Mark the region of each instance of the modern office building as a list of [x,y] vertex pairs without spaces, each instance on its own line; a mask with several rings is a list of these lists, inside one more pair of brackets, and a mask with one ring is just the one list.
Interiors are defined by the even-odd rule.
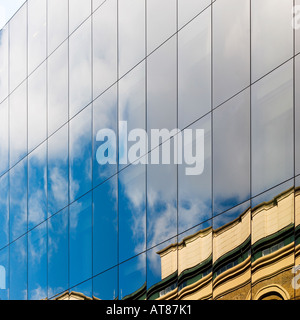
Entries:
[[[27,0],[0,32],[0,296],[1,300],[72,299],[150,299],[278,299],[287,300],[300,298],[300,9],[300,0]],[[174,150],[179,136],[185,139],[183,145],[201,162],[203,170],[189,174],[196,162],[184,161],[180,163]],[[177,135],[143,144],[140,136],[134,135],[136,128],[145,133],[177,131]],[[188,133],[204,132],[202,158],[197,158],[197,134],[188,142]],[[116,143],[98,133],[105,129],[115,134]],[[169,163],[162,155],[170,146]]]

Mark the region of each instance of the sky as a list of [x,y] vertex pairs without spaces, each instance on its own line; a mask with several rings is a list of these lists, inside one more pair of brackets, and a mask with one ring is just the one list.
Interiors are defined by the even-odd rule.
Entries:
[[0,0],[0,28],[1,30],[4,26],[10,19],[15,13],[22,5],[25,1],[26,0]]

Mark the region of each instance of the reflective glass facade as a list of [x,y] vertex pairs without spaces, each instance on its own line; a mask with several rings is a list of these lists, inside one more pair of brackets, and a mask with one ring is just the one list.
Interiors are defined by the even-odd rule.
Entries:
[[[296,278],[300,261],[300,41],[296,20],[293,27],[293,6],[300,4],[297,0],[28,0],[0,32],[0,300],[79,299],[241,299],[298,299],[300,291]],[[155,158],[157,149],[174,148],[175,135],[154,144],[145,144],[136,158],[140,161],[100,165],[97,159],[98,150],[102,145],[98,138],[98,131],[106,127],[117,134],[115,149],[118,161],[123,158],[121,133],[126,120],[128,131],[138,128],[145,130],[179,129],[184,133],[191,129],[204,130],[204,171],[199,175],[186,175],[186,166],[175,163],[175,152],[170,152],[171,164],[147,163],[146,159]],[[129,148],[138,138],[133,136],[128,142]]]

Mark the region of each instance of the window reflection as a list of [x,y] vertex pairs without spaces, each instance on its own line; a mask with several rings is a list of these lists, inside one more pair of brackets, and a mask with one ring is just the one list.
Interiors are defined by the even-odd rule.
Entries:
[[10,170],[10,192],[9,190],[10,198],[10,214],[9,218],[10,224],[10,241],[13,241],[26,232],[27,232],[27,184],[28,186],[27,179],[27,157]]
[[28,152],[30,152],[39,144],[46,139],[47,132],[47,111],[46,90],[46,63],[44,63],[29,77],[28,82]]
[[[251,213],[250,202],[248,201],[218,216],[213,219],[213,299],[231,299],[234,297],[239,300],[246,300],[251,290],[250,284],[251,274],[251,262],[250,258],[251,252],[251,239],[250,235],[251,229]],[[239,276],[242,272],[243,276]]]
[[154,300],[160,298],[166,299],[166,295],[170,299],[174,299],[177,294],[177,276],[178,272],[177,261],[177,237],[165,242],[158,246],[153,248],[147,252],[147,300]]
[[113,84],[117,79],[117,0],[108,0],[93,14],[93,97],[95,98]]
[[[300,176],[299,176],[295,178],[295,267],[297,268],[300,264],[300,257],[298,253],[299,253],[300,245],[299,247],[300,241]],[[300,289],[299,287],[295,287],[295,297],[299,297],[300,293]],[[297,271],[296,274],[300,274]],[[296,281],[295,279],[294,279],[297,283],[298,277]]]
[[[208,115],[198,121],[194,124],[187,128],[188,130],[192,129],[194,133],[198,129],[204,129],[204,172],[198,175],[186,175],[186,169],[190,166],[186,166],[183,153],[183,164],[178,165],[178,232],[181,233],[188,229],[193,227],[204,221],[212,218],[212,193],[211,178],[212,174],[211,169],[211,116]],[[192,145],[195,146],[196,142],[196,134],[193,133]],[[185,131],[182,132],[183,140],[185,142]]]
[[[300,51],[300,26],[299,13],[299,9],[295,12],[296,16],[295,15],[294,27],[296,28],[295,35],[295,54],[299,53]],[[299,8],[300,4],[300,0],[296,0],[295,3],[295,5]]]
[[180,28],[185,24],[187,23],[209,5],[211,4],[211,0],[178,0],[178,28]]
[[68,178],[68,125],[65,125],[52,136],[48,139],[48,217],[65,207],[68,203],[68,187],[69,183]]
[[[9,241],[9,177],[8,173],[0,177],[0,249],[7,245]],[[0,292],[1,294],[1,289]]]
[[[70,117],[72,117],[86,106],[91,102],[92,93],[91,84],[92,79],[91,68],[91,20],[90,18],[82,24],[69,38],[69,75],[70,109]],[[85,2],[87,0],[82,0]]]
[[96,11],[94,10],[98,9],[99,6],[105,2],[107,1],[105,0],[92,0],[93,11]]
[[213,183],[214,201],[214,214],[220,213],[250,198],[250,90],[247,89],[214,111],[213,119],[214,137],[213,145],[214,179]]
[[255,81],[293,56],[293,39],[292,16],[293,0],[282,1],[280,0],[255,0],[251,2],[252,16],[251,29],[252,45],[251,43],[252,58],[252,81]]
[[[268,193],[260,195],[258,199],[254,198],[253,202],[260,203],[252,208],[252,299],[259,299],[261,295],[261,288],[266,286],[271,283],[273,288],[282,288],[283,278],[286,283],[285,288],[286,288],[285,299],[293,299],[294,295],[294,291],[292,287],[292,283],[294,275],[292,268],[294,264],[294,208],[295,194],[292,180],[289,184],[285,184],[269,191]],[[277,299],[281,297],[282,290],[279,290]],[[269,296],[273,293],[269,291]]]
[[68,209],[64,209],[64,210],[53,216],[48,220],[48,297],[51,297],[60,293],[64,292],[68,287]]
[[177,105],[177,74],[176,41],[176,37],[173,37],[148,57],[147,62],[147,129],[148,131],[153,128],[158,129],[166,128],[172,130],[177,127],[177,119],[176,115]]
[[71,34],[84,20],[90,16],[91,12],[91,0],[69,0],[69,33]]
[[288,179],[293,176],[293,99],[293,66],[292,62],[288,62],[258,82],[253,85],[252,94],[252,195],[255,195]]
[[144,253],[124,263],[119,266],[119,282],[120,282],[119,286],[120,290],[119,295],[120,300],[146,300],[146,254]]
[[146,249],[146,169],[145,165],[136,164],[138,165],[131,165],[127,168],[119,173],[119,186],[118,190],[119,210],[119,261],[121,262],[140,253]]
[[299,88],[300,84],[300,56],[295,57],[295,175],[300,174],[300,90]]
[[48,99],[48,135],[52,134],[56,130],[61,126],[68,121],[68,43],[66,42],[59,47],[48,59],[48,93],[47,91]]
[[69,254],[70,268],[69,273],[70,281],[69,285],[72,287],[90,278],[92,274],[92,194],[89,193],[71,205],[69,210],[70,217],[70,222],[69,226],[70,230]]
[[8,95],[8,83],[9,77],[8,79],[9,73],[8,75],[9,49],[9,28],[7,24],[0,32],[0,102],[2,102]]
[[118,297],[118,269],[119,268],[115,267],[93,278],[93,296],[98,299],[105,300],[116,300]]
[[118,23],[119,53],[119,66],[120,76],[121,76],[139,62],[145,57],[145,0],[127,0],[123,1],[118,1],[118,15],[119,19]]
[[93,217],[93,273],[97,274],[117,265],[118,261],[118,217],[117,182],[117,177],[115,176],[95,189],[94,188],[93,195],[94,206]]
[[28,227],[29,229],[33,228],[40,223],[46,219],[47,215],[47,188],[44,187],[47,185],[47,144],[45,143],[39,147],[32,152],[28,157]]
[[28,3],[28,73],[30,74],[41,62],[45,60],[46,56],[46,10],[47,0],[29,0]]
[[[105,129],[109,129],[116,133],[117,133],[117,111],[118,107],[117,86],[115,85],[108,90],[102,95],[93,102],[93,131],[94,129],[93,138],[93,186],[96,186],[110,177],[117,172],[117,165],[116,158],[111,160],[113,163],[108,163],[102,164],[97,160],[98,156],[98,149],[108,140],[101,141],[97,141],[97,135],[98,131]],[[116,144],[114,149],[110,144],[111,150],[116,151],[117,145],[117,135],[116,138]],[[100,153],[108,157],[105,152]],[[117,152],[114,153],[117,155]]]
[[31,231],[28,235],[28,300],[41,300],[47,298],[47,226],[46,221]]
[[180,128],[184,128],[203,115],[211,110],[211,37],[211,10],[209,8],[196,18],[178,33],[178,39],[178,112],[179,114],[178,119]]
[[10,97],[10,135],[10,166],[13,166],[15,164],[25,156],[27,152],[27,85],[25,81],[22,85],[17,88],[17,90],[12,93]]
[[9,80],[10,85],[9,87],[11,92],[26,78],[27,74],[27,9],[28,1],[18,10],[13,19],[9,22],[10,34],[10,57],[9,55],[10,69]]
[[157,0],[147,1],[147,52],[148,54],[154,50],[176,32],[176,17],[177,13],[176,6],[176,2],[172,0],[163,0],[165,1]]
[[27,269],[28,271],[27,264],[27,235],[23,236],[16,241],[10,244],[9,249],[9,253],[10,257],[9,262],[9,300],[27,300],[28,295],[27,294]]
[[0,160],[1,158],[0,165],[0,176],[8,170],[9,163],[9,123],[8,125],[9,117],[9,111],[8,106],[9,108],[8,100],[6,100],[0,104]]
[[214,98],[214,106],[217,106],[249,85],[250,79],[250,35],[249,31],[250,25],[250,7],[249,0],[244,1],[234,0],[229,0],[225,1],[217,1],[213,3],[213,60]]
[[212,220],[198,226],[183,233],[178,236],[177,255],[178,253],[178,298],[182,300],[187,299],[195,300],[209,299],[212,297],[212,234],[213,236],[212,227]]
[[70,121],[69,125],[70,135],[70,151],[69,149],[70,165],[69,172],[70,178],[69,185],[70,199],[70,203],[91,189],[92,183],[92,151],[91,112],[91,106],[89,106],[81,112],[74,118]]
[[8,300],[9,298],[9,248],[7,247],[1,250],[0,251],[0,300]]
[[48,55],[61,44],[68,36],[68,23],[69,11],[68,13],[69,0],[52,0],[47,2],[47,9],[48,17],[47,15],[48,32],[47,36],[48,38]]

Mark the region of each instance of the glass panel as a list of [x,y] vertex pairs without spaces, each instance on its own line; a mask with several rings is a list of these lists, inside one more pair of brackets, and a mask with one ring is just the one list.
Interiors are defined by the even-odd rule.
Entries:
[[[89,19],[84,23],[83,23],[69,39],[69,79],[70,101],[70,117],[72,117],[91,102],[92,98],[91,87],[92,76],[91,71],[92,66],[91,61],[91,19]],[[85,2],[87,0],[82,0]]]
[[9,251],[8,247],[3,249],[0,252],[0,300],[8,300],[9,298]]
[[8,83],[9,77],[8,79],[9,73],[8,75],[9,51],[9,31],[8,26],[5,26],[0,32],[0,102],[2,102],[8,95]]
[[[149,248],[158,244],[176,235],[177,231],[177,166],[172,158],[169,164],[151,164],[147,166],[147,247]],[[149,154],[149,159],[151,159],[151,163],[153,163],[152,159],[153,159],[156,149]],[[175,154],[171,151],[172,156]],[[173,141],[170,142],[173,146]]]
[[198,118],[211,110],[211,12],[210,8],[206,10],[178,33],[178,114],[179,128],[183,128],[190,124]]
[[28,3],[26,2],[15,15],[10,21],[9,25],[10,31],[10,37],[9,41],[10,51],[10,56],[9,60],[10,64],[10,74],[9,78],[10,82],[10,86],[9,87],[11,92],[26,78],[27,74],[27,7]]
[[168,299],[173,299],[177,297],[177,256],[177,238],[173,238],[173,239],[163,243],[159,246],[155,247],[147,252],[147,300],[154,300],[160,298],[164,300],[166,299],[166,295],[168,295]]
[[252,92],[252,191],[253,196],[268,189],[292,177],[294,173],[293,165],[294,159],[293,144],[293,62],[288,62],[258,82],[253,85]]
[[227,300],[246,300],[251,292],[251,257],[251,213],[250,202],[248,201],[218,216],[213,218],[213,298],[216,300],[222,299]]
[[[145,129],[146,123],[146,105],[145,82],[145,63],[142,62],[119,81],[119,122],[119,131],[121,138],[119,141],[119,169],[124,168],[127,164],[133,162],[129,158],[129,151],[133,145],[137,143],[135,135],[131,139],[129,135],[134,134],[134,132],[139,133],[136,129]],[[143,153],[141,150],[139,157],[145,154],[147,150],[145,142],[145,149]]]
[[48,143],[48,217],[65,207],[68,203],[68,194],[69,196],[68,187],[68,125],[65,125],[64,127],[57,131],[54,135],[49,138]]
[[48,35],[47,33],[48,41],[48,55],[61,44],[68,36],[68,17],[69,11],[68,13],[69,0],[52,0],[48,2],[47,8],[48,20]]
[[41,62],[45,60],[46,56],[46,32],[47,28],[46,23],[46,8],[47,0],[29,0],[28,3],[28,74],[30,74]]
[[106,2],[93,14],[93,95],[94,99],[117,80],[117,0],[111,0]]
[[205,223],[198,226],[178,236],[178,245],[177,249],[178,261],[178,299],[183,300],[206,300],[212,298],[212,238],[213,234],[212,229],[212,220],[210,220]]
[[9,284],[10,288],[9,295],[10,300],[27,300],[27,269],[28,271],[27,264],[27,234],[16,241],[10,244],[9,248],[10,260],[9,265],[10,263],[9,274]]
[[94,11],[103,3],[107,1],[105,0],[92,0],[93,11]]
[[[96,186],[117,172],[117,132],[117,110],[118,106],[117,89],[116,84],[93,102],[93,128],[94,132],[93,137],[93,186]],[[110,134],[110,140],[107,135]],[[111,130],[109,133],[106,129]]]
[[[189,127],[181,133],[183,142],[182,158],[182,163],[178,167],[178,232],[180,233],[199,224],[208,219],[212,219],[212,194],[211,143],[211,116],[208,115]],[[196,153],[193,163],[186,163],[185,160],[187,154],[188,146]],[[200,140],[197,134],[197,130],[204,130],[204,141]],[[202,160],[204,163],[203,172],[198,171],[197,167],[201,167]],[[189,141],[190,137],[187,131],[191,132],[191,142]],[[191,176],[188,171],[188,170],[193,170]],[[204,146],[204,150],[199,148]]]
[[43,223],[29,233],[28,236],[28,300],[41,300],[47,298],[47,223]]
[[117,297],[118,291],[118,268],[117,267],[111,269],[106,272],[99,275],[93,278],[93,295],[96,299],[105,300],[115,300],[119,297]]
[[45,220],[47,216],[47,155],[47,143],[44,143],[39,147],[32,152],[28,157],[28,228],[29,230]]
[[10,241],[13,241],[23,234],[27,231],[27,184],[28,186],[27,176],[28,172],[27,167],[27,158],[23,160],[10,170],[10,214],[9,218],[10,224]]
[[71,34],[85,19],[91,15],[91,0],[69,0],[69,33]]
[[119,266],[119,290],[120,290],[119,294],[120,300],[146,300],[146,254],[144,253],[124,263]]
[[148,113],[147,115],[148,119],[147,130],[154,129],[160,129],[165,128],[171,130],[177,127],[177,78],[176,37],[175,36],[148,57],[147,66],[147,105]]
[[[142,252],[146,249],[146,189],[146,169],[145,165],[138,164],[136,165],[131,165],[127,168],[119,173],[119,187],[118,191],[119,207],[119,261],[121,262]],[[123,298],[125,295],[123,292]]]
[[300,257],[299,253],[300,247],[300,176],[299,176],[295,178],[295,268],[293,271],[295,278],[293,279],[293,283],[295,291],[295,297],[299,297],[300,293],[299,280],[299,275]]
[[[294,188],[294,180],[291,181],[253,199],[252,210],[252,299],[271,299],[275,296],[277,299],[294,299],[293,281],[294,273],[292,272],[294,264],[294,259],[295,255],[294,248],[294,203],[295,199]],[[268,290],[260,290],[266,286],[270,289]]]
[[70,151],[69,155],[70,159],[70,168],[69,172],[70,178],[70,203],[91,189],[92,183],[92,140],[91,142],[92,137],[91,106],[89,106],[85,109],[73,119],[71,120],[69,125],[70,135]]
[[70,289],[70,300],[74,300],[72,299],[79,300],[90,300],[92,297],[92,280],[88,280]]
[[214,130],[213,139],[213,161],[214,179],[213,184],[214,204],[214,214],[220,213],[235,206],[240,203],[250,198],[250,90],[247,89],[214,111],[213,120],[213,126]]
[[213,74],[214,89],[213,90],[214,94],[213,98],[214,106],[217,106],[249,85],[250,79],[250,4],[249,0],[243,1],[233,0],[221,1],[217,1],[213,3],[213,65],[214,69]]
[[185,24],[188,22],[197,15],[208,6],[211,4],[211,0],[178,0],[178,28],[180,28]]
[[296,7],[295,8],[294,14],[295,12],[294,21],[294,28],[296,29],[295,34],[295,52],[296,54],[300,52],[300,0],[296,0],[295,3]]
[[10,99],[10,154],[10,167],[14,165],[26,155],[27,151],[27,83],[25,82],[15,91],[11,94]]
[[252,43],[251,47],[252,55],[252,81],[255,81],[293,56],[293,29],[291,26],[293,17],[292,12],[293,0],[288,0],[284,1],[278,0],[255,0],[251,2],[252,12],[252,26],[251,31]]
[[119,19],[118,23],[119,29],[118,27],[119,49],[119,71],[121,76],[128,71],[133,67],[145,57],[145,0],[127,0],[123,1],[119,1],[118,15]]
[[89,193],[71,205],[69,210],[70,218],[70,233],[69,254],[70,268],[69,273],[70,283],[70,287],[80,283],[91,277],[92,273],[92,194]]
[[176,17],[177,19],[176,1],[170,0],[163,0],[165,1],[157,0],[147,1],[147,53],[150,53],[176,32]]
[[295,57],[295,175],[300,174],[300,56]]
[[46,63],[44,63],[29,77],[28,82],[28,152],[31,152],[33,148],[34,148],[46,139],[47,131],[47,112],[46,89]]
[[9,117],[8,100],[6,100],[0,104],[0,176],[8,170],[9,162]]
[[93,215],[93,273],[97,274],[106,270],[114,266],[118,263],[118,217],[117,182],[117,177],[115,176],[101,185],[93,191],[94,210]]
[[68,209],[64,209],[64,210],[53,216],[48,220],[48,296],[49,298],[53,296],[64,292],[68,287],[68,230]]
[[[9,177],[8,173],[7,173],[0,178],[0,248],[2,248],[8,244],[9,240]],[[0,275],[0,280],[1,278],[1,273]],[[1,294],[1,289],[0,291],[0,296]],[[1,284],[1,279],[0,282]]]
[[48,134],[51,134],[61,126],[68,121],[68,43],[66,42],[59,47],[48,59]]

